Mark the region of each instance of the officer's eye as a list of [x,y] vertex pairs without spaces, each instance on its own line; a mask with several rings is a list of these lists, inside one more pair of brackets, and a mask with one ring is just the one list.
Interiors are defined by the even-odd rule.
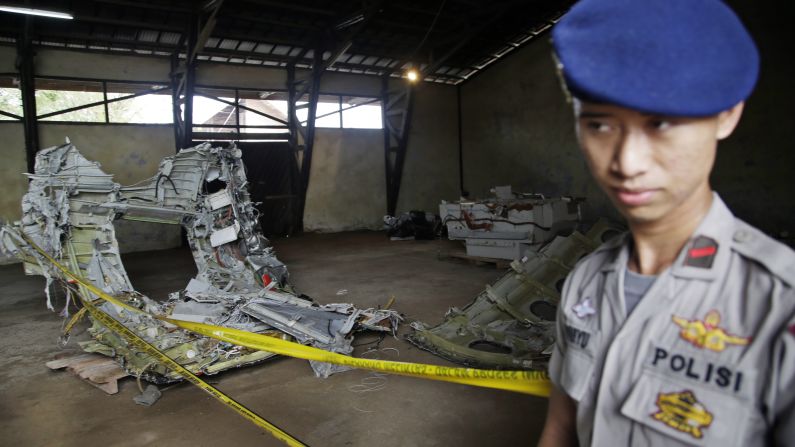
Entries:
[[585,123],[587,129],[594,132],[603,133],[610,132],[611,126],[605,122],[599,121],[590,120]]
[[671,120],[663,118],[653,118],[649,123],[650,127],[651,127],[655,130],[662,131],[669,129],[673,124]]

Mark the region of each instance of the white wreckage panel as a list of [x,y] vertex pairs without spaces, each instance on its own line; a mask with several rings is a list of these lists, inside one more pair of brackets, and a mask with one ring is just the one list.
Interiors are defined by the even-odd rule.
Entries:
[[[22,233],[57,260],[83,276],[105,292],[149,313],[272,335],[346,355],[352,351],[353,333],[362,329],[394,333],[402,317],[394,310],[358,309],[349,303],[318,305],[303,295],[299,296],[289,284],[289,273],[259,229],[258,213],[247,192],[247,181],[240,150],[233,145],[227,148],[212,147],[208,142],[163,159],[155,176],[131,186],[120,186],[94,162],[87,160],[69,143],[38,152],[28,191],[22,199],[23,217],[15,226],[4,226],[0,238],[0,248],[24,258],[26,273],[46,276],[47,307],[53,309],[50,291],[52,281],[62,277],[53,267],[24,256],[29,244],[21,237]],[[162,304],[135,291],[121,261],[113,223],[116,218],[181,225],[185,229],[198,273],[183,290],[171,294]],[[124,310],[104,301],[102,309],[192,371],[213,374],[222,370],[264,360],[274,354],[245,348],[175,328],[159,320]],[[176,381],[182,378],[131,347],[117,335],[94,320],[90,332],[95,340],[80,343],[84,350],[116,357],[128,372],[159,384]],[[346,368],[310,361],[317,376],[324,377]],[[67,317],[74,286],[62,281],[68,298],[61,315]]]
[[494,197],[483,200],[451,202],[442,201],[438,211],[447,230],[449,239],[465,241],[467,254],[471,256],[510,259],[519,259],[534,246],[538,249],[541,244],[551,241],[557,234],[570,234],[581,221],[580,203],[585,199],[573,197],[563,197],[547,198],[543,194],[527,193],[514,193],[510,186],[499,186],[492,189]]

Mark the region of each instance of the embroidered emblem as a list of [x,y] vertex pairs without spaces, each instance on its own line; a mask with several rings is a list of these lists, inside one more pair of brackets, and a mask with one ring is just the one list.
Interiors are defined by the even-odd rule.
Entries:
[[593,307],[592,300],[589,296],[583,300],[573,306],[572,309],[576,316],[581,319],[596,313],[596,309]]
[[718,250],[718,244],[715,240],[705,236],[698,236],[693,239],[683,265],[708,269],[712,267],[713,262]]
[[683,339],[700,348],[705,348],[717,352],[721,352],[726,349],[729,345],[737,345],[741,346],[746,345],[750,342],[751,338],[732,335],[719,326],[721,319],[719,312],[716,310],[712,310],[705,315],[703,322],[700,320],[688,320],[682,317],[672,316],[672,321],[681,328],[680,335]]
[[697,439],[703,438],[703,430],[709,427],[713,419],[713,415],[698,401],[692,391],[686,390],[676,393],[669,393],[667,394],[659,393],[656,402],[659,411],[650,415],[655,419],[665,424],[674,429],[688,434]]

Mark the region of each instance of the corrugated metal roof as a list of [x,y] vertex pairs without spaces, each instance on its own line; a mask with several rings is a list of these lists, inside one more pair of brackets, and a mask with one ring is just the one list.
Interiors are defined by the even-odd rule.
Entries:
[[[379,9],[369,9],[359,0],[269,0],[266,4],[252,0],[225,1],[215,17],[215,24],[205,42],[200,59],[230,63],[284,66],[290,61],[299,66],[311,66],[315,48],[322,47],[325,61],[342,49],[342,54],[327,69],[345,72],[400,76],[398,71],[411,67],[424,67],[428,81],[456,84],[462,82],[536,37],[550,27],[570,7],[574,0],[549,0],[544,2],[467,0],[405,0],[380,3]],[[162,56],[171,54],[181,45],[185,45],[190,13],[205,23],[209,13],[200,9],[204,3],[187,0],[121,2],[108,0],[52,0],[52,7],[73,12],[75,19],[71,21],[48,20],[45,26],[34,27],[35,41],[41,45],[100,51]],[[13,42],[20,31],[20,20],[3,13],[0,17],[0,42]]]

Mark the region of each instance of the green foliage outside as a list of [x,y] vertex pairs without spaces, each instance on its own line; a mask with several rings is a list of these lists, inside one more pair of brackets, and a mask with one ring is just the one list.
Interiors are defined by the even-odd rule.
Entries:
[[[104,100],[103,94],[99,92],[69,91],[61,90],[37,90],[35,94],[37,115],[41,115]],[[111,122],[123,123],[138,122],[146,122],[146,110],[143,104],[133,99],[114,102],[108,104],[108,111],[110,115]],[[106,122],[104,105],[96,106],[56,115],[43,119],[43,121]],[[22,116],[23,112],[21,94],[20,90],[15,88],[0,88],[0,110]],[[127,93],[108,93],[108,99],[129,95]],[[14,120],[10,117],[0,115],[0,120]]]
[[[0,88],[0,110],[22,116],[22,104],[20,89],[11,88]],[[13,118],[2,115],[0,115],[0,120],[13,120]]]
[[[60,91],[53,90],[39,90],[35,91],[37,115],[41,115],[82,105],[103,100],[103,96],[101,92]],[[101,105],[57,115],[42,119],[46,121],[68,121],[91,122],[105,122],[105,117],[104,106]]]

